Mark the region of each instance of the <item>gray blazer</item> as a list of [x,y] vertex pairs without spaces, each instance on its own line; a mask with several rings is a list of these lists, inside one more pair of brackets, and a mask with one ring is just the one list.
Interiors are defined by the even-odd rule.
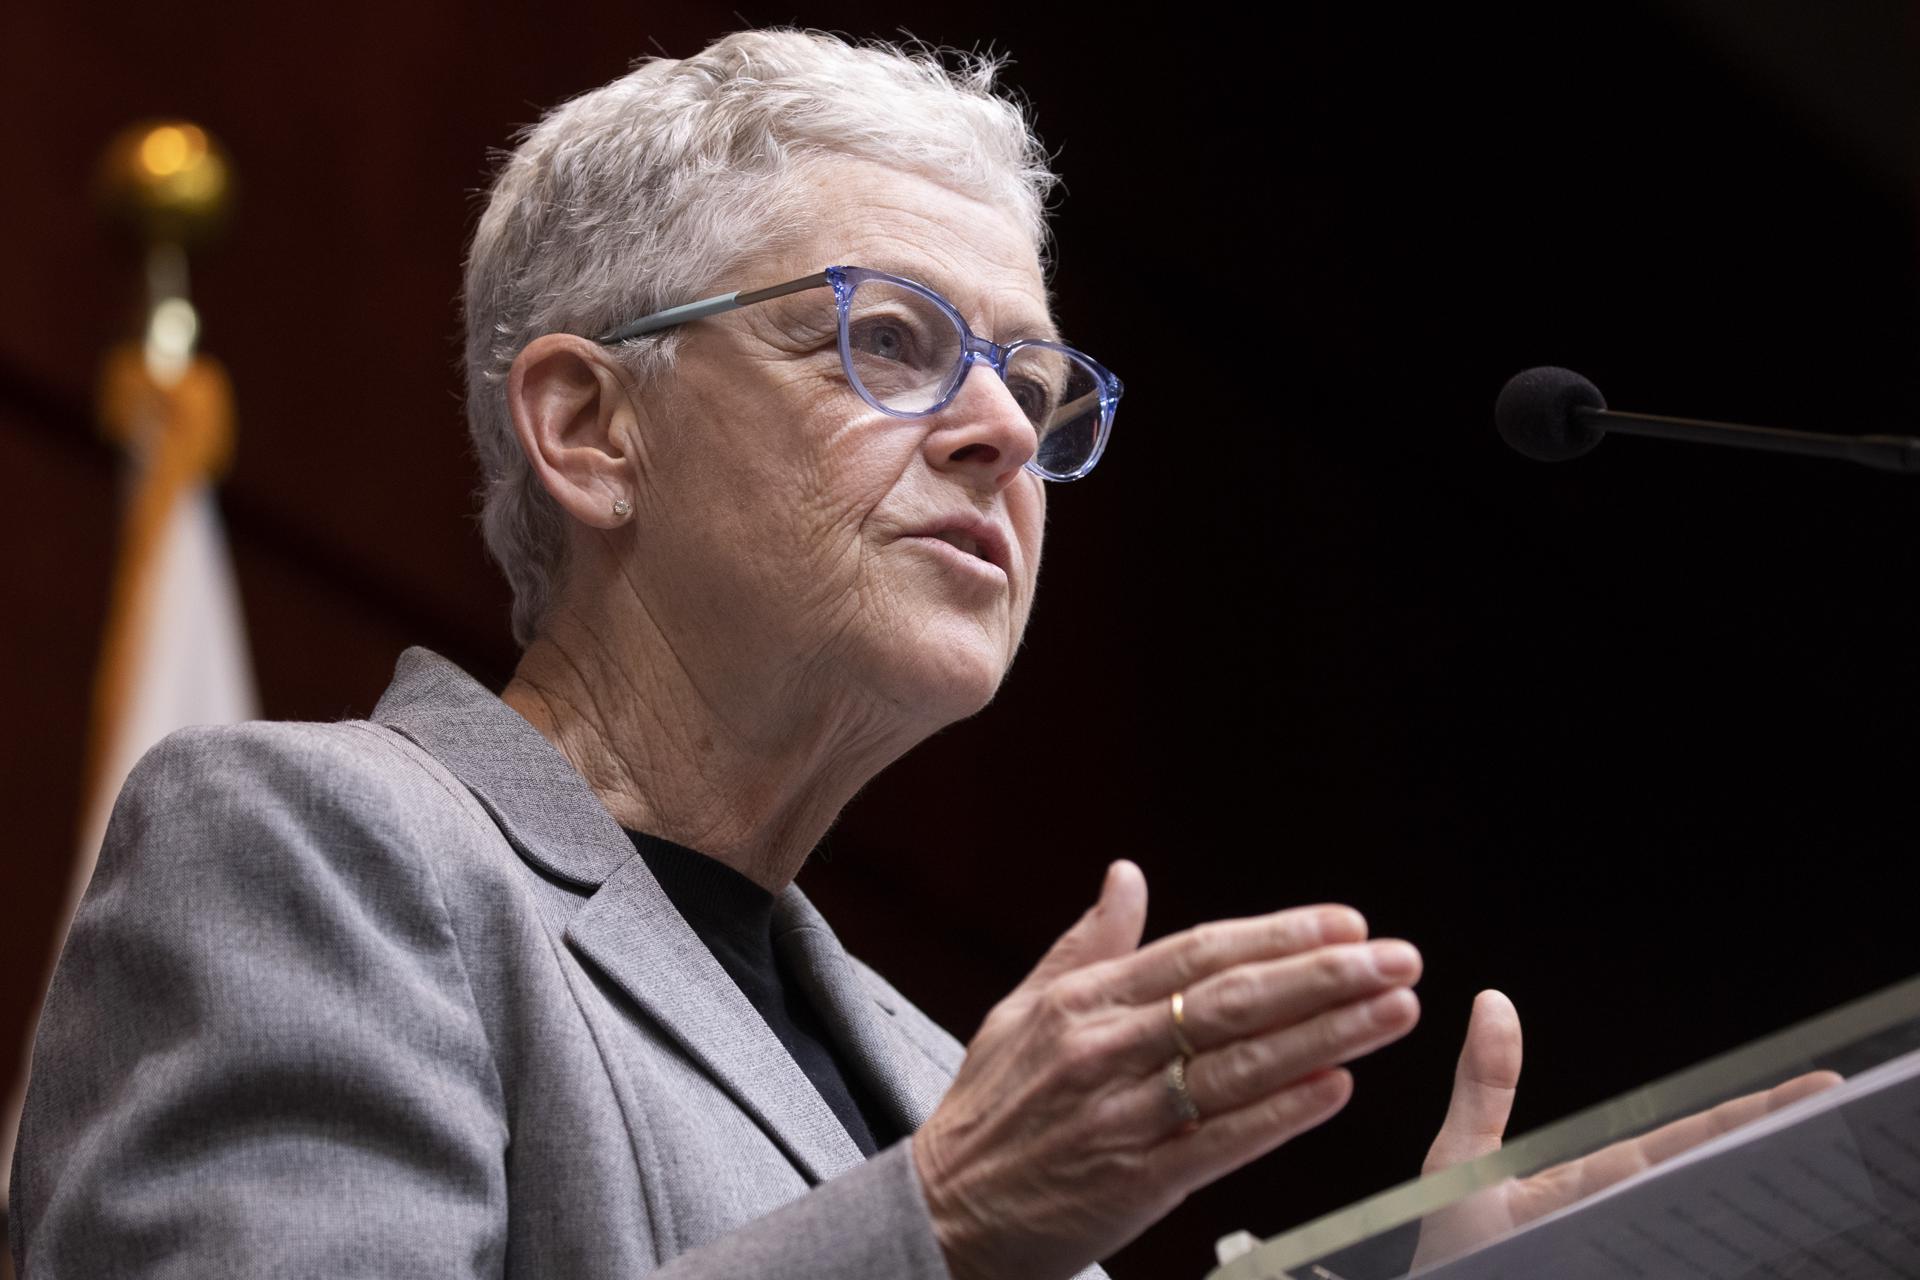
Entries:
[[[907,1141],[865,1160],[816,1089],[679,915],[585,781],[536,730],[453,663],[412,647],[369,722],[249,724],[174,733],[142,760],[125,787],[45,1002],[12,1178],[11,1246],[22,1277],[192,1276],[621,1277],[946,1278]],[[828,1026],[843,1061],[910,1132],[929,1116],[964,1054],[960,1045],[843,948],[798,887],[778,901],[776,942]]]

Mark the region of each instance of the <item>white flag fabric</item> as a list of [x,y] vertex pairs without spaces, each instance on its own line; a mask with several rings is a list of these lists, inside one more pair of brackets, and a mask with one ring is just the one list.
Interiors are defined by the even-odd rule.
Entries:
[[260,714],[237,588],[222,526],[209,488],[201,483],[182,494],[173,506],[149,572],[146,617],[128,655],[127,701],[102,753],[95,793],[88,799],[68,907],[74,906],[89,877],[115,797],[138,758],[169,732],[188,725],[234,723]]

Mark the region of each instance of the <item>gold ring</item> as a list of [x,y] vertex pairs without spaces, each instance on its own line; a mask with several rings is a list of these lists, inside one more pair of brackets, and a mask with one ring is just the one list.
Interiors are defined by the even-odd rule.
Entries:
[[1170,998],[1173,1038],[1179,1054],[1189,1058],[1197,1056],[1198,1051],[1184,1032],[1184,992],[1175,992]]
[[1174,1058],[1170,1063],[1165,1074],[1166,1083],[1185,1126],[1190,1130],[1199,1124],[1201,1113],[1190,1093],[1187,1081],[1187,1058],[1183,1055]]

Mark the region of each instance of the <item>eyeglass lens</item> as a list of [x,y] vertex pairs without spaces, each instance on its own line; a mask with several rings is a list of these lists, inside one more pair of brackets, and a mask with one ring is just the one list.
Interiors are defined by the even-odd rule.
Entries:
[[[899,413],[924,413],[945,399],[965,370],[962,334],[951,316],[924,295],[884,280],[868,279],[858,282],[848,301],[847,348],[851,370],[864,394],[879,405]],[[1034,427],[1040,443],[1036,463],[1043,471],[1064,476],[1078,472],[1097,447],[1101,416],[1101,383],[1093,368],[1072,356],[1052,348],[1027,346],[1017,349],[1008,360],[1004,382]]]

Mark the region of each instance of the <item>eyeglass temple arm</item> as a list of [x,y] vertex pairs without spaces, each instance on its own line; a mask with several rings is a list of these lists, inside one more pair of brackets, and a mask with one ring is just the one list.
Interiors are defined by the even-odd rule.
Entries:
[[728,293],[666,309],[630,322],[598,337],[596,341],[605,345],[612,345],[642,335],[793,293],[826,286],[833,282],[825,270],[793,280],[755,290]]
[[1066,420],[1078,415],[1090,407],[1099,405],[1105,398],[1104,390],[1096,390],[1060,405],[1053,413],[1053,420]]

